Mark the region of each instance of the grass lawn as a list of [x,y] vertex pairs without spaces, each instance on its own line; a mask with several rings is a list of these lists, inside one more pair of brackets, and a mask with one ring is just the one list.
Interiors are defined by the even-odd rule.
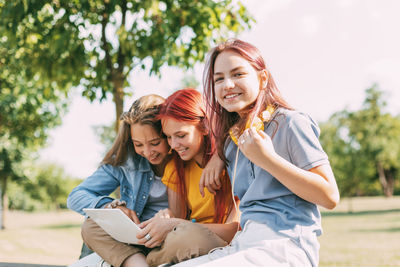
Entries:
[[[324,233],[320,238],[321,247],[320,254],[320,266],[400,266],[400,196],[389,199],[378,197],[369,198],[343,199],[338,207],[333,211],[322,210],[322,220]],[[82,242],[80,234],[80,226],[83,220],[82,216],[70,211],[38,213],[29,213],[14,211],[8,214],[7,223],[8,229],[0,231],[0,262],[12,262],[63,265],[69,265],[78,259]],[[352,209],[352,213],[347,212]]]
[[[322,216],[324,233],[320,238],[321,247],[320,254],[320,266],[400,266],[400,197],[395,197],[391,199],[379,198],[359,198],[350,200],[346,199],[342,200],[341,204],[333,211],[323,211]],[[353,210],[353,213],[348,213],[349,208]]]

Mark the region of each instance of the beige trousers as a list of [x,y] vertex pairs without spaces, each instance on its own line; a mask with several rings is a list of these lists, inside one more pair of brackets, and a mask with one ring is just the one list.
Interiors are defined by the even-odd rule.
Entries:
[[122,264],[128,257],[137,253],[141,253],[145,255],[151,250],[143,246],[135,245],[130,245],[115,240],[99,226],[90,218],[87,218],[84,222],[82,226],[81,232],[83,240],[90,249],[94,251],[102,258],[113,266],[116,267],[120,267]]
[[203,225],[189,222],[183,222],[177,225],[167,236],[161,247],[151,249],[138,245],[129,245],[115,240],[91,219],[87,218],[82,226],[82,237],[87,246],[95,252],[106,261],[115,267],[120,267],[128,257],[137,253],[141,253],[148,256],[146,259],[149,266],[154,267],[164,263],[177,263],[200,256],[207,254],[213,248],[226,246],[227,242],[222,239]]
[[218,247],[223,247],[227,245],[227,242],[222,239],[203,225],[189,222],[182,222],[175,227],[174,230],[169,233],[161,247],[153,249],[147,256],[147,262],[149,266],[154,267],[164,263],[177,263],[200,256],[207,254],[212,249]]

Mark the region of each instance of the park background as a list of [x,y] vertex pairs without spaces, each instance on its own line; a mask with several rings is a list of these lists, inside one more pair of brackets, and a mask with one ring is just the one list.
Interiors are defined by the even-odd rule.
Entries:
[[[278,86],[287,100],[296,108],[309,114],[320,123],[322,131],[321,140],[331,159],[342,195],[342,203],[333,211],[323,211],[323,224],[325,232],[321,239],[321,266],[400,266],[400,197],[382,197],[391,194],[382,188],[382,175],[393,182],[392,193],[399,196],[400,140],[399,106],[400,91],[400,36],[397,32],[400,25],[400,19],[397,15],[400,5],[397,1],[303,1],[272,1],[250,0],[241,2],[255,19],[251,24],[251,28],[235,35],[256,45],[262,52]],[[101,103],[82,97],[83,86],[69,88],[66,108],[60,115],[59,127],[49,127],[44,148],[40,145],[22,161],[20,167],[26,169],[31,183],[23,182],[23,175],[8,184],[8,205],[11,210],[5,218],[7,228],[0,231],[0,262],[19,262],[63,265],[72,263],[78,258],[81,243],[79,228],[82,219],[80,215],[65,211],[65,197],[75,184],[95,171],[104,154],[115,122],[115,109],[111,94]],[[133,100],[147,93],[156,93],[165,96],[186,85],[197,85],[199,91],[203,64],[198,62],[192,69],[164,66],[160,68],[161,76],[149,75],[148,69],[135,71],[128,77],[131,95],[125,96],[125,111]],[[2,92],[2,103],[6,94],[4,83],[0,83]],[[1,75],[8,66],[0,61]],[[3,142],[2,152],[9,147]],[[0,9],[5,3],[0,1]],[[5,137],[2,127],[0,133]],[[108,35],[113,39],[111,30]]]

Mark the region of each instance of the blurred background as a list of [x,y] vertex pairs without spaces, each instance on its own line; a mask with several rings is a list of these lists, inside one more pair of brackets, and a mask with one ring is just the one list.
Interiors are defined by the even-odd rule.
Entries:
[[66,199],[71,189],[95,171],[115,136],[116,120],[138,97],[152,92],[165,96],[188,85],[202,91],[202,73],[206,52],[216,44],[228,38],[237,37],[254,44],[261,50],[278,87],[294,107],[311,115],[320,124],[322,145],[328,154],[340,189],[342,202],[334,211],[323,211],[324,234],[321,238],[321,266],[400,266],[400,260],[400,199],[400,104],[400,67],[399,2],[394,0],[349,0],[327,1],[307,0],[185,1],[54,1],[0,0],[0,203],[0,262],[17,262],[64,265],[72,263],[79,257],[81,216],[66,210]]

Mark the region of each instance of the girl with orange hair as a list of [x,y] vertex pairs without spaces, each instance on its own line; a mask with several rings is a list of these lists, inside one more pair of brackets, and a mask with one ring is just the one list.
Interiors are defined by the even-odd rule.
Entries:
[[[158,263],[169,262],[177,262],[201,255],[218,246],[225,246],[230,242],[237,230],[238,224],[235,220],[235,214],[229,178],[224,170],[220,175],[221,188],[213,194],[206,190],[203,197],[199,189],[200,179],[203,169],[215,152],[215,145],[214,138],[210,133],[209,122],[206,115],[201,93],[194,89],[184,89],[176,92],[167,98],[165,102],[161,105],[158,117],[161,121],[164,133],[173,151],[173,161],[169,162],[165,168],[164,175],[162,181],[168,186],[169,209],[163,210],[154,218],[142,223],[139,227],[143,228],[142,235],[138,236],[146,247],[154,247],[166,239],[159,251],[154,250],[148,255],[147,259],[150,265],[156,265],[154,261]],[[147,234],[151,236],[150,241],[144,238]],[[186,234],[191,235],[191,240],[187,238]],[[176,230],[168,234],[172,229]],[[195,241],[192,236],[196,236]]]

